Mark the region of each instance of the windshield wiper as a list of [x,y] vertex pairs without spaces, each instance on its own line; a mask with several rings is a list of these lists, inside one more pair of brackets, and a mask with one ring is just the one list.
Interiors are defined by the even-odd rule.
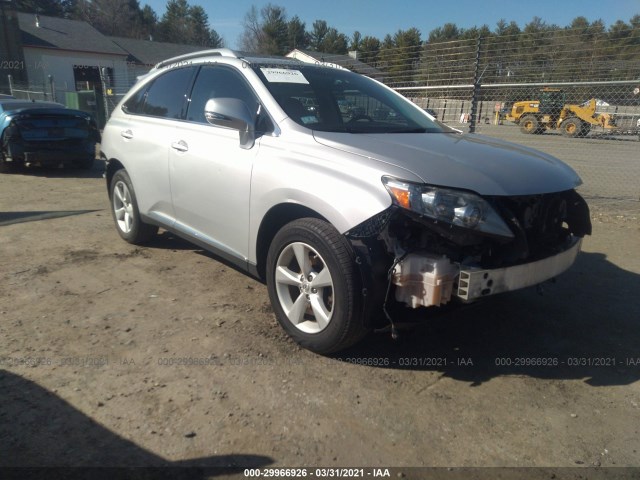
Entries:
[[409,129],[405,129],[391,130],[384,133],[425,133],[429,130],[426,128],[413,128]]

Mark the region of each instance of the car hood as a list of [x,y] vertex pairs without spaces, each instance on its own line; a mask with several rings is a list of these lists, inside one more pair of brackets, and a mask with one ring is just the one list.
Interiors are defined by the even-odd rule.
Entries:
[[556,158],[539,151],[500,140],[475,134],[442,133],[355,134],[314,131],[314,137],[320,144],[409,170],[428,184],[470,190],[482,195],[509,196],[549,193],[573,189],[582,183],[574,170]]

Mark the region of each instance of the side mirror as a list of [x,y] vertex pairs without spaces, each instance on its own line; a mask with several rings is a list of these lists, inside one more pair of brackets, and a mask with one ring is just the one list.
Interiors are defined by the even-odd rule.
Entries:
[[252,148],[255,142],[255,119],[245,102],[241,100],[233,98],[213,98],[208,100],[205,106],[204,113],[206,120],[212,125],[238,130],[240,139],[240,147],[246,149]]

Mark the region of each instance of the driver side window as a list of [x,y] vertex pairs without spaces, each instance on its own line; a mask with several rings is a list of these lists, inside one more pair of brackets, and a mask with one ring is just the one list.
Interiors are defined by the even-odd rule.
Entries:
[[[241,100],[247,105],[252,114],[257,117],[259,110],[259,103],[256,96],[241,75],[231,68],[219,66],[202,66],[199,71],[191,93],[187,114],[187,121],[208,124],[204,114],[205,105],[208,100],[212,98],[233,98]],[[255,129],[260,130],[259,125],[264,119],[259,118]],[[266,114],[261,115],[266,117]]]

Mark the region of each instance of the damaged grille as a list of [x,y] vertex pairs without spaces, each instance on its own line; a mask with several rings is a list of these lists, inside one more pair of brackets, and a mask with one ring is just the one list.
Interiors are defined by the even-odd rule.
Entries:
[[566,242],[571,235],[583,236],[591,231],[588,209],[583,199],[574,191],[568,191],[559,193],[501,198],[494,199],[496,206],[516,237],[511,246],[513,250],[509,256],[511,261],[543,257],[549,254],[555,253],[565,246]]
[[514,233],[514,238],[492,236],[471,229],[436,221],[426,216],[397,207],[392,207],[371,218],[349,231],[346,235],[353,240],[382,243],[390,261],[401,252],[414,252],[421,251],[446,257],[452,262],[469,267],[487,269],[511,266],[543,259],[566,250],[574,237],[582,237],[592,233],[588,204],[573,190],[557,193],[523,196],[486,198]]
[[[399,249],[406,252],[423,251],[445,256],[453,262],[477,268],[496,268],[520,264],[545,258],[565,250],[569,244],[572,236],[582,237],[592,232],[588,206],[579,194],[572,190],[558,193],[523,196],[487,198],[515,235],[513,239],[488,235],[469,229],[440,222],[400,209],[394,211],[387,227],[382,229],[384,239],[389,253],[394,255]],[[380,227],[381,220],[386,217],[374,218],[353,230],[365,234]]]

